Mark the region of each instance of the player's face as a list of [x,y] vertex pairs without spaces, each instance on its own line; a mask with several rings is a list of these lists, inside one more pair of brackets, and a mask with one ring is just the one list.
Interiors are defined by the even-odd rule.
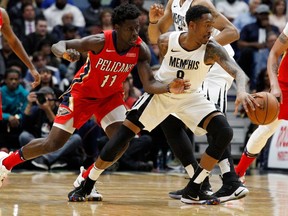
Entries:
[[136,19],[132,20],[127,20],[120,25],[116,25],[115,29],[116,29],[118,36],[118,42],[122,43],[129,46],[135,46],[139,33],[140,28],[139,19]]
[[213,19],[212,15],[209,13],[207,14],[203,14],[201,20],[197,21],[196,22],[196,31],[194,32],[197,32],[198,39],[202,44],[206,44],[211,36],[213,30],[213,26],[212,26],[214,22]]

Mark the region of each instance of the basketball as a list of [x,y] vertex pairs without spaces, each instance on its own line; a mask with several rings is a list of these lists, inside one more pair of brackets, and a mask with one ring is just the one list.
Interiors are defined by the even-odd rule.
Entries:
[[279,113],[279,104],[275,96],[270,93],[266,92],[259,92],[253,96],[260,105],[261,106],[257,107],[255,105],[255,111],[253,111],[248,105],[249,112],[247,112],[247,114],[252,123],[259,125],[265,125],[270,123],[274,121],[277,117]]

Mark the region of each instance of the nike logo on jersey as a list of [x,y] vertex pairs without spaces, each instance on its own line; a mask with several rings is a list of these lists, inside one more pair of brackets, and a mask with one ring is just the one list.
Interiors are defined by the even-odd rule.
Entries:
[[236,193],[234,193],[235,197],[237,197],[246,189],[242,189],[239,193],[234,192]]
[[115,52],[115,50],[106,49],[106,52],[110,53],[111,52]]
[[171,52],[180,52],[180,50],[177,50],[171,49]]

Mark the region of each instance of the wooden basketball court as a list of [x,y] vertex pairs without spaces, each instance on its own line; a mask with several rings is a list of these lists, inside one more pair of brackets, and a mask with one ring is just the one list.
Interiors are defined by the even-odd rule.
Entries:
[[[64,216],[68,215],[75,216],[101,215],[110,216],[152,216],[156,215],[175,216],[207,215],[212,216],[217,215],[246,216],[288,216],[288,176],[284,174],[273,174],[255,175],[247,176],[247,181],[246,185],[250,191],[249,195],[243,199],[227,202],[216,206],[198,205],[187,205],[178,200],[174,200],[168,197],[168,192],[172,190],[179,189],[186,185],[188,181],[185,174],[165,173],[124,173],[118,172],[102,175],[97,183],[97,187],[104,197],[103,202],[94,202],[72,203],[67,201],[67,194],[72,188],[72,184],[78,174],[69,172],[50,173],[36,172],[11,173],[0,190],[0,216],[35,216],[42,215],[46,216],[55,215]],[[211,183],[215,192],[220,186],[220,180],[217,174],[213,174],[211,178]]]

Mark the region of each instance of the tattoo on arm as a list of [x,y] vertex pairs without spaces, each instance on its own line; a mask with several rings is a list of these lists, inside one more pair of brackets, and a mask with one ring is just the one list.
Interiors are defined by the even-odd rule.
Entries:
[[276,63],[272,65],[272,71],[277,77],[278,73],[279,64]]

